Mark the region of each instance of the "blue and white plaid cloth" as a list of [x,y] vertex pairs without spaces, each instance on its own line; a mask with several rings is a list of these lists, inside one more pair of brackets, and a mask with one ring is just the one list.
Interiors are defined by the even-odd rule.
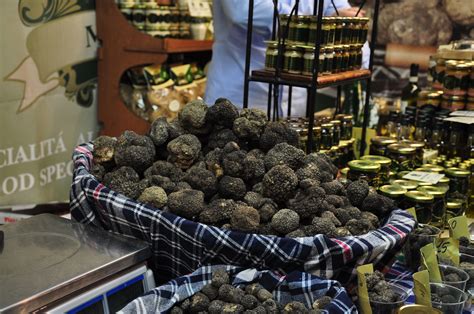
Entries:
[[218,269],[226,268],[233,286],[243,287],[251,283],[258,282],[265,288],[273,293],[274,298],[283,305],[293,301],[298,301],[310,308],[315,300],[325,295],[332,297],[332,302],[325,308],[324,313],[347,314],[358,312],[346,291],[337,281],[325,280],[309,274],[296,271],[284,275],[275,271],[250,269],[245,269],[241,267],[221,265],[203,267],[188,275],[180,277],[150,291],[143,296],[136,299],[123,308],[119,313],[166,313],[175,304],[193,295],[201,290],[203,286],[211,282],[212,272]]
[[415,221],[407,212],[400,210],[394,211],[382,227],[365,235],[331,239],[324,235],[299,238],[290,238],[250,234],[221,229],[185,219],[138,202],[115,192],[105,186],[89,173],[92,163],[92,143],[77,146],[73,156],[74,164],[74,175],[70,195],[70,205],[72,218],[84,224],[91,224],[113,232],[147,241],[152,251],[153,257],[151,266],[159,282],[164,282],[190,273],[204,265],[234,265],[249,268],[267,269],[287,273],[295,270],[304,271],[320,277],[337,280],[344,285],[356,282],[356,266],[373,263],[377,269],[387,271],[408,235],[414,229]]

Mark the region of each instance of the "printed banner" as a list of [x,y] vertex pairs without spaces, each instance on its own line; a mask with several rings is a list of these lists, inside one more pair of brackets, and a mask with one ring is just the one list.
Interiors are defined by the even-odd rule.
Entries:
[[2,112],[0,119],[2,130],[0,134],[0,206],[5,207],[17,205],[67,201],[72,172],[71,154],[76,145],[93,139],[97,132],[97,113],[95,91],[97,79],[96,53],[98,45],[95,22],[95,2],[91,0],[6,0],[0,2],[0,43],[2,47],[0,58],[0,104]]

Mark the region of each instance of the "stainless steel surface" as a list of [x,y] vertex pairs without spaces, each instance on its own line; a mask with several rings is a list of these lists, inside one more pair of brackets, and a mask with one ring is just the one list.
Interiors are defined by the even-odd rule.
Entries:
[[3,251],[0,250],[0,312],[29,312],[131,266],[144,261],[151,256],[148,246],[145,242],[112,234],[90,226],[86,226],[49,214],[43,214],[12,224],[1,226],[0,231],[4,233]]

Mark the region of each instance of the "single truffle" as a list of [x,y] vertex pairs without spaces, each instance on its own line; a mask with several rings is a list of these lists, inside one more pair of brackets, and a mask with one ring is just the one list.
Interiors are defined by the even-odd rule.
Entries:
[[248,204],[250,206],[258,209],[259,208],[264,204],[264,200],[265,200],[261,194],[251,191],[250,191],[246,193],[244,197],[244,202]]
[[239,178],[228,176],[223,176],[220,180],[218,184],[218,191],[220,195],[226,198],[237,200],[243,199],[247,191],[246,190],[246,186],[243,180]]
[[199,100],[194,100],[185,105],[180,113],[179,112],[178,118],[183,128],[192,134],[201,134],[205,133],[208,128],[206,122],[206,118],[208,107],[203,101]]
[[361,235],[365,234],[374,229],[374,228],[368,219],[350,219],[344,227],[350,231],[352,235]]
[[177,167],[173,164],[169,162],[161,160],[157,160],[159,161],[154,162],[152,166],[147,169],[144,173],[144,177],[148,178],[155,175],[166,177],[175,182],[181,181],[184,175],[183,171],[179,168]]
[[266,169],[269,170],[277,165],[286,165],[294,170],[298,169],[302,163],[305,155],[304,151],[298,148],[287,143],[279,143],[269,150],[264,159]]
[[114,161],[115,148],[117,144],[117,140],[115,138],[107,136],[99,136],[94,140],[93,159],[95,164],[104,164],[112,162]]
[[321,212],[321,206],[324,200],[325,194],[324,190],[318,186],[313,186],[305,190],[299,191],[294,198],[288,201],[288,207],[293,210],[299,214],[300,218],[304,219],[313,217]]
[[199,221],[203,223],[210,224],[216,224],[225,222],[229,220],[231,216],[233,211],[238,205],[232,200],[222,199],[216,199],[209,204],[199,215]]
[[247,285],[245,288],[245,293],[250,295],[257,296],[257,292],[264,288],[258,283],[254,283]]
[[166,205],[168,200],[166,192],[160,187],[155,186],[151,186],[151,187],[146,188],[141,194],[137,200],[144,203],[159,209]]
[[260,137],[267,122],[267,116],[265,112],[259,109],[246,109],[241,110],[240,117],[234,120],[233,129],[234,133],[241,139],[248,140],[258,140]]
[[328,296],[323,296],[315,301],[312,306],[314,310],[315,309],[323,309],[332,302],[332,298]]
[[326,211],[321,214],[321,218],[325,218],[330,220],[336,227],[341,227],[342,225],[338,218],[335,216],[333,212],[329,211]]
[[204,193],[200,191],[190,189],[188,190],[183,190],[171,193],[168,197],[168,207],[171,212],[182,217],[186,218],[191,219],[196,216],[205,208],[204,197]]
[[231,225],[233,229],[242,231],[247,232],[252,232],[256,231],[260,223],[260,216],[257,210],[251,207],[247,206],[238,206],[232,213],[230,221]]
[[207,284],[202,288],[200,292],[201,292],[208,297],[211,301],[217,298],[218,294],[218,288],[215,287],[211,284]]
[[294,238],[305,237],[306,237],[306,233],[301,229],[297,229],[293,231],[287,234],[286,233],[286,237]]
[[328,203],[332,205],[336,208],[339,208],[344,207],[344,200],[342,196],[336,195],[327,195],[325,199]]
[[230,281],[228,273],[223,269],[218,269],[220,270],[213,271],[212,276],[211,283],[214,287],[219,289],[222,285],[227,284],[229,284]]
[[331,237],[335,235],[336,229],[336,227],[331,220],[331,219],[326,218],[317,217],[313,218],[312,223],[311,225],[313,234],[323,234],[327,235]]
[[346,193],[343,185],[337,180],[332,180],[334,181],[322,183],[321,186],[325,191],[327,195],[345,195],[345,193]]
[[186,134],[180,136],[173,140],[168,143],[167,148],[169,154],[168,161],[174,164],[178,167],[182,169],[186,169],[190,167],[198,157],[201,149],[201,144],[198,138],[191,134]]
[[261,288],[263,289],[258,290],[256,296],[257,298],[260,302],[264,302],[268,300],[273,298],[273,296],[271,292],[270,293],[267,289]]
[[305,313],[309,313],[309,311],[303,303],[295,301],[292,301],[284,306],[282,313],[286,314],[301,313],[301,314]]
[[366,180],[358,180],[353,182],[347,187],[346,193],[350,201],[353,206],[360,206],[369,192],[369,186]]
[[139,182],[140,178],[136,171],[132,167],[123,166],[112,172],[110,172],[104,175],[103,183],[112,190],[116,192],[120,193],[131,198],[137,198],[141,194],[141,190],[139,190]]
[[208,310],[209,314],[221,314],[226,303],[224,301],[220,300],[213,300],[210,304]]
[[166,117],[161,117],[157,119],[151,124],[149,135],[155,145],[158,146],[162,145],[166,143],[169,137],[169,130],[168,132],[169,126]]
[[292,210],[288,209],[281,209],[272,217],[271,221],[271,225],[273,229],[282,234],[286,234],[299,228],[300,218],[298,214]]
[[255,296],[248,294],[246,295],[244,295],[241,300],[241,304],[243,305],[245,309],[253,309],[259,305],[259,302]]
[[100,181],[102,181],[104,176],[107,172],[104,166],[100,164],[94,164],[89,172],[93,175]]
[[379,217],[384,217],[392,209],[390,205],[391,200],[384,196],[375,192],[369,192],[363,201],[361,207],[362,210],[372,213]]
[[141,173],[153,164],[155,157],[155,147],[152,140],[148,137],[139,135],[132,131],[126,131],[118,138],[114,155],[116,166],[128,166],[133,168],[139,173]]
[[[229,153],[225,153],[222,157],[222,163],[225,174],[230,176],[237,177],[242,177],[244,172],[244,160],[246,157],[246,152],[241,150],[236,150]],[[230,142],[233,143],[235,142]]]
[[234,120],[239,117],[239,113],[236,107],[228,99],[220,98],[215,101],[215,104],[209,107],[206,113],[206,120],[213,125],[217,125],[222,126],[228,128],[233,128]]
[[186,173],[183,179],[186,182],[194,189],[202,191],[207,199],[211,198],[217,191],[217,180],[213,173],[209,170],[197,167],[191,167]]
[[190,312],[195,313],[202,311],[206,311],[208,309],[210,302],[209,298],[201,292],[198,292],[191,297],[191,301],[190,308],[189,307]]
[[264,175],[262,182],[263,186],[263,196],[272,198],[274,200],[278,203],[285,203],[287,200],[292,198],[296,190],[298,183],[298,179],[296,175],[293,170],[289,167],[285,165],[279,165],[274,167]]
[[379,220],[377,216],[369,212],[362,212],[361,215],[362,215],[362,219],[366,219],[366,220],[370,221],[370,222],[374,228],[378,228],[379,226]]
[[208,143],[207,145],[209,149],[222,148],[229,142],[233,141],[234,142],[238,142],[238,139],[231,129],[222,129],[211,133],[209,137]]
[[265,164],[263,159],[259,157],[252,154],[248,153],[245,157],[242,162],[242,168],[241,177],[247,182],[251,184],[261,180],[265,173]]
[[289,128],[285,123],[281,122],[269,122],[265,127],[264,131],[260,138],[260,148],[265,151],[269,150],[279,143],[287,143],[294,146],[298,146],[299,140],[298,135],[295,130]]
[[321,173],[316,163],[307,163],[302,166],[296,170],[296,174],[299,180],[302,181],[306,179],[311,179],[315,181],[319,181],[321,180],[320,175],[321,177]]
[[175,306],[174,305],[172,309],[171,307],[170,314],[184,314],[184,310],[180,307],[176,305]]

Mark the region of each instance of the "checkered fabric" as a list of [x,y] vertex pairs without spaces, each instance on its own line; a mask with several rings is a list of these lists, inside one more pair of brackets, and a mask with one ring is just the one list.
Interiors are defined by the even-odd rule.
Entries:
[[152,267],[160,282],[165,282],[190,273],[202,266],[223,264],[262,269],[270,269],[286,273],[295,270],[304,271],[320,277],[337,280],[343,284],[354,283],[356,276],[356,266],[371,263],[378,269],[391,266],[395,254],[399,251],[407,236],[414,228],[415,222],[407,212],[400,210],[393,211],[383,226],[365,235],[331,239],[323,235],[299,238],[289,238],[242,233],[218,228],[191,221],[132,200],[107,188],[88,172],[92,163],[92,143],[77,146],[73,156],[75,170],[70,195],[71,216],[81,223],[94,225],[113,232],[147,241],[153,253]]
[[193,295],[201,290],[203,286],[211,282],[213,270],[224,268],[228,272],[232,285],[242,288],[251,283],[258,282],[265,288],[273,293],[274,299],[284,305],[292,301],[298,301],[310,308],[315,300],[325,295],[332,297],[332,302],[325,308],[324,313],[358,313],[346,291],[337,281],[327,280],[305,273],[294,271],[286,275],[269,270],[259,271],[255,269],[245,269],[241,267],[223,265],[205,266],[186,276],[180,277],[150,291],[143,296],[135,299],[118,313],[165,313],[175,304]]

